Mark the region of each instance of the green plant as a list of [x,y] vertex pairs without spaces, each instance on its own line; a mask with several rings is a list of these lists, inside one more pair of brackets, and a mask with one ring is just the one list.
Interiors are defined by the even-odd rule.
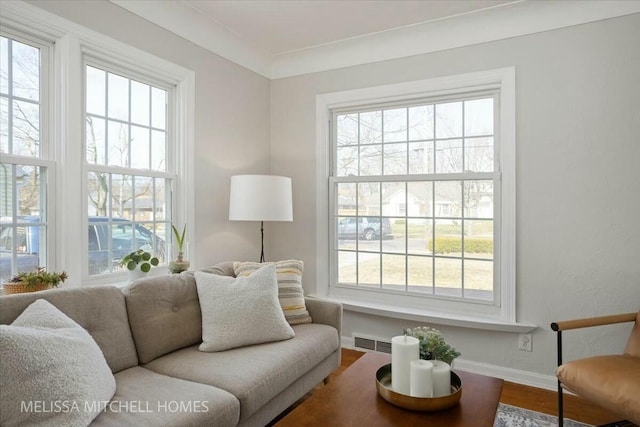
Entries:
[[131,271],[134,271],[139,264],[140,270],[146,273],[149,272],[152,266],[156,266],[160,263],[157,257],[153,257],[150,253],[142,249],[138,249],[138,250],[131,253],[122,258],[121,265]]
[[184,227],[181,234],[179,233],[177,228],[172,224],[171,226],[174,234],[177,245],[178,250],[177,261],[179,262],[183,262],[183,246],[185,237],[186,229],[186,223]]
[[421,359],[432,360],[440,360],[445,362],[451,364],[455,358],[462,354],[445,342],[444,338],[440,331],[426,326],[421,327],[411,328],[407,328],[403,330],[404,334],[410,336],[417,338],[419,340],[420,356]]
[[32,288],[42,284],[51,286],[52,287],[57,287],[60,283],[65,281],[68,277],[66,272],[57,273],[55,272],[47,272],[44,267],[36,267],[34,272],[20,272],[9,280],[8,283],[21,283],[25,284],[27,288]]

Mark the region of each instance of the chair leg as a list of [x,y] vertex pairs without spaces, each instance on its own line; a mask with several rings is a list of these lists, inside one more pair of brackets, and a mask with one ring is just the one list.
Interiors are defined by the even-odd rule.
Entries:
[[563,427],[563,391],[560,380],[559,382],[558,380],[558,427]]

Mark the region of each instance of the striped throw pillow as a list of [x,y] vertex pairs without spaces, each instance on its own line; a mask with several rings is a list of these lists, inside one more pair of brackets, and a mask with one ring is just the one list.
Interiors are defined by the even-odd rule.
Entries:
[[238,277],[250,275],[264,265],[275,265],[278,284],[278,293],[279,301],[285,315],[287,322],[291,325],[303,324],[312,322],[312,318],[306,308],[303,291],[302,284],[303,262],[296,260],[285,260],[285,261],[261,263],[253,262],[234,262],[234,274]]

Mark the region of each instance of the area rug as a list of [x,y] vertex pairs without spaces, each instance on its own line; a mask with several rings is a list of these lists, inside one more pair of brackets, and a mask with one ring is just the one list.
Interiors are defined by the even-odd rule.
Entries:
[[[557,417],[526,409],[500,403],[496,415],[494,423],[494,427],[557,427],[558,423]],[[564,427],[592,427],[591,425],[564,418]]]

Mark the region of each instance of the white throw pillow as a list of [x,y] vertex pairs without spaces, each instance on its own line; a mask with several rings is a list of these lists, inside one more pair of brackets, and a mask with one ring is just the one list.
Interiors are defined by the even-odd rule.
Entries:
[[275,266],[271,265],[260,269],[250,276],[234,278],[201,272],[195,272],[195,277],[202,315],[202,327],[203,341],[199,348],[203,352],[216,352],[249,345],[284,340],[294,337],[295,333],[286,320],[279,302]]
[[30,305],[9,325],[0,325],[0,426],[34,425],[43,426],[87,426],[103,409],[113,396],[116,388],[115,379],[99,347],[88,332],[46,300],[40,298]]

